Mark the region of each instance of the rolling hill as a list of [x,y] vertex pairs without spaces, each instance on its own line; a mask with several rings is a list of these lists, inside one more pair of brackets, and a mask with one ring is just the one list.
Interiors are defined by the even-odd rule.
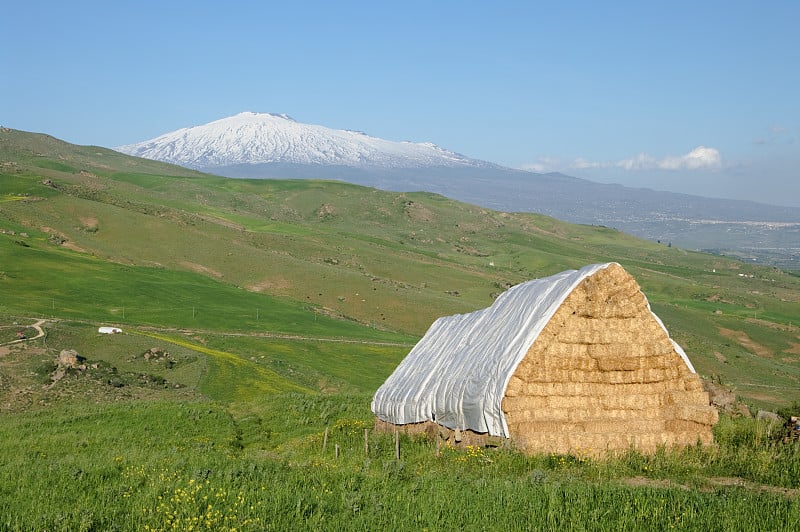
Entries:
[[28,316],[45,316],[61,320],[64,336],[92,344],[89,328],[78,334],[66,322],[117,324],[140,331],[144,347],[154,333],[166,336],[189,356],[208,357],[210,366],[192,378],[204,392],[221,397],[242,397],[240,377],[261,367],[280,388],[373,390],[436,317],[487,307],[498,293],[516,283],[597,262],[618,261],[635,277],[676,340],[684,346],[701,374],[725,383],[755,405],[782,405],[800,398],[800,341],[797,323],[800,279],[791,273],[642,240],[605,227],[573,225],[543,215],[494,211],[427,193],[395,193],[333,181],[230,179],[125,155],[105,148],[69,145],[47,136],[4,129],[0,135],[0,314],[10,321]]

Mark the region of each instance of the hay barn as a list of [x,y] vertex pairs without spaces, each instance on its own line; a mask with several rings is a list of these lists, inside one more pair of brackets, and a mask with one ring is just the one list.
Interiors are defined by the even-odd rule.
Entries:
[[403,430],[455,435],[477,444],[489,437],[510,438],[516,447],[530,452],[575,453],[594,455],[633,448],[648,454],[661,447],[712,443],[712,427],[719,417],[683,349],[670,338],[664,325],[654,313],[636,281],[617,263],[597,264],[517,285],[500,295],[491,307],[467,314],[439,318],[374,395],[372,407],[378,429],[403,426]]

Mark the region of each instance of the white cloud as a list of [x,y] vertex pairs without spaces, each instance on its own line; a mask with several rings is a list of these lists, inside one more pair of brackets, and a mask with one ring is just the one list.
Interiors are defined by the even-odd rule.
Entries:
[[688,170],[714,170],[722,168],[722,157],[718,149],[709,147],[699,146],[684,155],[670,156],[658,159],[646,153],[641,153],[633,157],[616,161],[592,161],[581,157],[566,163],[554,158],[540,157],[534,162],[522,165],[521,169],[542,173],[556,171],[618,168],[629,171],[665,170],[669,171]]
[[627,170],[645,170],[654,168],[658,166],[658,162],[651,156],[645,153],[641,153],[633,158],[625,159],[609,165],[610,166],[620,168]]
[[572,162],[569,166],[569,168],[578,169],[583,169],[602,168],[606,166],[604,163],[594,162],[582,158],[578,158]]
[[699,146],[687,154],[675,157],[668,157],[656,162],[656,168],[666,170],[687,170],[710,169],[719,169],[722,165],[722,159],[719,151],[714,148]]

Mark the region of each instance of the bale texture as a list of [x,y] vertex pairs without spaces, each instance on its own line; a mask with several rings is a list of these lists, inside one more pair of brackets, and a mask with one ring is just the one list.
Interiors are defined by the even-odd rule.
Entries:
[[529,452],[573,453],[596,456],[634,448],[643,453],[654,453],[660,446],[681,446],[712,443],[712,426],[717,420],[717,412],[710,404],[699,377],[691,371],[652,312],[637,283],[620,265],[613,264],[582,281],[563,302],[531,347],[509,381],[502,406],[514,445]]

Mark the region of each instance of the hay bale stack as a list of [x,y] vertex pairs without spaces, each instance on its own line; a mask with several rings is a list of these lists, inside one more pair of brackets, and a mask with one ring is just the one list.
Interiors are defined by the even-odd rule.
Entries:
[[664,326],[651,310],[636,281],[617,263],[592,265],[519,285],[500,295],[491,307],[472,313],[438,319],[375,395],[371,408],[380,422],[376,426],[419,425],[410,430],[418,431],[429,422],[454,430],[511,438],[517,447],[533,452],[574,453],[596,455],[633,448],[649,454],[661,446],[682,446],[713,441],[711,429],[718,415],[685,353],[669,336]]
[[595,455],[634,447],[644,453],[654,452],[658,446],[685,446],[700,442],[707,444],[712,442],[711,428],[717,420],[717,412],[712,406],[699,378],[682,359],[666,332],[650,310],[646,299],[633,278],[619,265],[613,264],[582,281],[563,302],[532,345],[509,381],[503,406],[511,437],[518,446],[533,452],[586,453]]

